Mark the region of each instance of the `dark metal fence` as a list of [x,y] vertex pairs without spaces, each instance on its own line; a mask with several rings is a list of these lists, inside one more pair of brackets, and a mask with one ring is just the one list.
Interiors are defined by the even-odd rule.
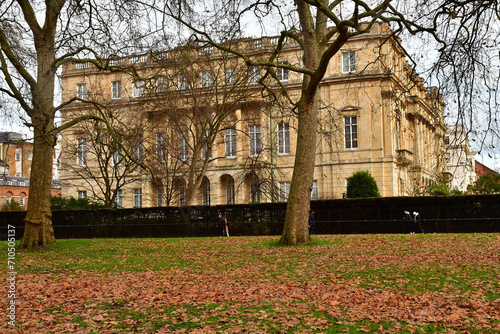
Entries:
[[[219,213],[225,214],[228,219],[231,235],[278,235],[282,232],[286,209],[286,203],[268,203],[264,204],[212,206],[169,207],[113,210],[53,211],[53,225],[56,238],[103,238],[215,236]],[[426,233],[500,232],[500,195],[483,196],[431,197],[407,197],[352,200],[348,199],[321,201],[312,201],[311,206],[315,213],[318,234],[407,233],[403,219],[403,210],[418,211],[422,219],[422,226]],[[24,225],[25,212],[0,212],[0,234],[4,235],[8,224],[16,226],[18,230],[16,237],[21,238]]]

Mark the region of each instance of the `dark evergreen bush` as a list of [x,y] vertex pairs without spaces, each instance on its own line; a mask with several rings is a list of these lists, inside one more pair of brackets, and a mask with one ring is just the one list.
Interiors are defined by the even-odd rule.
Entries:
[[375,180],[368,171],[357,171],[351,176],[347,179],[347,194],[346,194],[348,198],[357,198],[376,197],[380,197],[380,196],[377,184]]

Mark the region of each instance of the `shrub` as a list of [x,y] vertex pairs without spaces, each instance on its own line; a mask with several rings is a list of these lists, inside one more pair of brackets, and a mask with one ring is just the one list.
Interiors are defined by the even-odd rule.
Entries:
[[16,201],[12,199],[9,201],[4,203],[2,206],[0,211],[23,211],[23,209],[20,205],[18,201],[17,203]]
[[347,179],[347,192],[346,197],[350,198],[380,197],[380,195],[377,184],[375,180],[368,171],[357,171],[351,176]]
[[482,176],[476,181],[474,185],[469,188],[469,191],[474,194],[495,194],[500,193],[500,175],[496,174],[487,174]]

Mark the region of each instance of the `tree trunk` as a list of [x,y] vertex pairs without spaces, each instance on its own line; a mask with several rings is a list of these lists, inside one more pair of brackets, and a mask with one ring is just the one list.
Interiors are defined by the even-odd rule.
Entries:
[[25,220],[25,228],[24,235],[20,244],[20,248],[29,249],[37,246],[41,247],[55,243],[55,238],[52,223],[51,204],[50,206],[53,153],[53,144],[56,141],[49,139],[50,135],[45,134],[35,126],[35,137],[33,151],[32,171],[30,179],[28,208]]
[[299,116],[297,140],[297,147],[295,157],[294,169],[288,201],[284,228],[282,236],[279,243],[283,245],[295,245],[305,243],[311,240],[308,227],[308,217],[310,205],[310,200],[313,178],[314,174],[316,138],[317,116],[318,111],[317,104],[314,97],[310,103],[299,103],[298,108],[299,112]]

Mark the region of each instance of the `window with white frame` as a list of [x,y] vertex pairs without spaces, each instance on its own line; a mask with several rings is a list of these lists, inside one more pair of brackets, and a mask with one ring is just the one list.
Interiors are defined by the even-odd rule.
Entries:
[[353,50],[349,52],[343,52],[342,55],[342,69],[343,73],[349,73],[356,72],[356,54]]
[[15,161],[21,161],[22,159],[22,148],[16,148],[15,153]]
[[156,153],[157,161],[162,163],[165,162],[165,134],[161,133],[157,133],[156,136]]
[[317,180],[314,180],[312,185],[311,196],[311,200],[317,200],[318,198],[318,184]]
[[85,139],[81,138],[80,137],[77,141],[77,165],[81,167],[82,167],[86,166],[87,158],[87,144]]
[[135,158],[138,162],[142,162],[143,161],[143,157],[144,147],[142,143],[142,138],[140,138],[139,143],[134,148],[134,152]]
[[113,154],[113,165],[116,166],[120,165],[122,161],[123,158],[121,154],[117,151],[116,150]]
[[211,137],[210,134],[210,129],[205,129],[202,140],[203,141],[203,145],[201,149],[201,157],[204,161],[207,157],[207,152],[209,160],[211,157],[211,149],[209,153],[209,142]]
[[78,191],[77,194],[77,198],[79,199],[83,199],[87,197],[87,192],[85,191]]
[[143,95],[143,89],[144,83],[142,80],[138,80],[133,83],[133,97],[142,97]]
[[290,182],[280,182],[279,185],[279,201],[282,202],[287,202],[289,194],[290,188]]
[[184,180],[183,180],[179,182],[179,192],[178,196],[179,200],[179,206],[187,205],[186,204],[186,185]]
[[179,158],[181,161],[185,161],[188,159],[189,155],[189,151],[187,139],[188,133],[187,131],[183,131],[178,134],[178,144],[179,154]]
[[120,190],[116,190],[115,203],[118,208],[124,207],[123,206],[123,194],[121,188]]
[[21,195],[19,201],[19,205],[21,206],[25,206],[26,202],[25,204],[25,195]]
[[226,180],[225,189],[226,187],[226,204],[234,204],[235,202],[234,180],[232,177],[231,177],[227,177]]
[[87,100],[87,88],[86,83],[80,83],[82,84],[77,84],[77,98],[85,100],[86,98]]
[[229,85],[234,85],[236,80],[235,73],[235,69],[233,68],[226,68],[225,73],[226,84]]
[[23,181],[19,181],[18,184],[18,186],[23,187],[25,186],[25,182]]
[[[276,70],[276,74],[279,81],[288,81],[289,79],[289,69],[287,68],[282,68],[278,67]],[[280,63],[283,64],[287,64],[285,63]]]
[[112,81],[112,99],[121,99],[121,81],[117,80],[119,81]]
[[250,125],[249,128],[249,155],[253,157],[258,156],[260,155],[261,151],[261,127],[258,125]]
[[291,153],[290,152],[290,134],[289,123],[283,122],[282,122],[278,124],[278,154],[282,154],[282,155]]
[[189,87],[189,82],[187,76],[183,75],[179,75],[178,78],[178,89],[181,90],[187,90]]
[[164,206],[164,192],[163,187],[158,187],[157,190],[157,206],[160,207]]
[[164,93],[167,91],[168,87],[168,82],[166,77],[164,76],[159,76],[156,80],[156,92],[159,93]]
[[142,189],[140,188],[137,188],[133,189],[133,206],[137,208],[141,208],[142,206]]
[[253,66],[248,68],[248,82],[250,83],[254,83],[259,81],[260,77],[260,72],[258,67],[257,66]]
[[212,70],[205,70],[203,71],[201,71],[201,87],[206,88],[211,87],[213,82]]
[[446,153],[446,162],[449,163],[451,162],[451,154],[450,153]]
[[357,149],[358,147],[358,133],[357,116],[347,116],[345,117],[344,118],[344,127],[345,145],[345,149]]
[[225,135],[224,139],[225,145],[225,157],[236,157],[236,130],[232,128],[225,130]]
[[262,46],[262,41],[261,39],[257,39],[253,41],[253,47],[256,49],[260,49]]

